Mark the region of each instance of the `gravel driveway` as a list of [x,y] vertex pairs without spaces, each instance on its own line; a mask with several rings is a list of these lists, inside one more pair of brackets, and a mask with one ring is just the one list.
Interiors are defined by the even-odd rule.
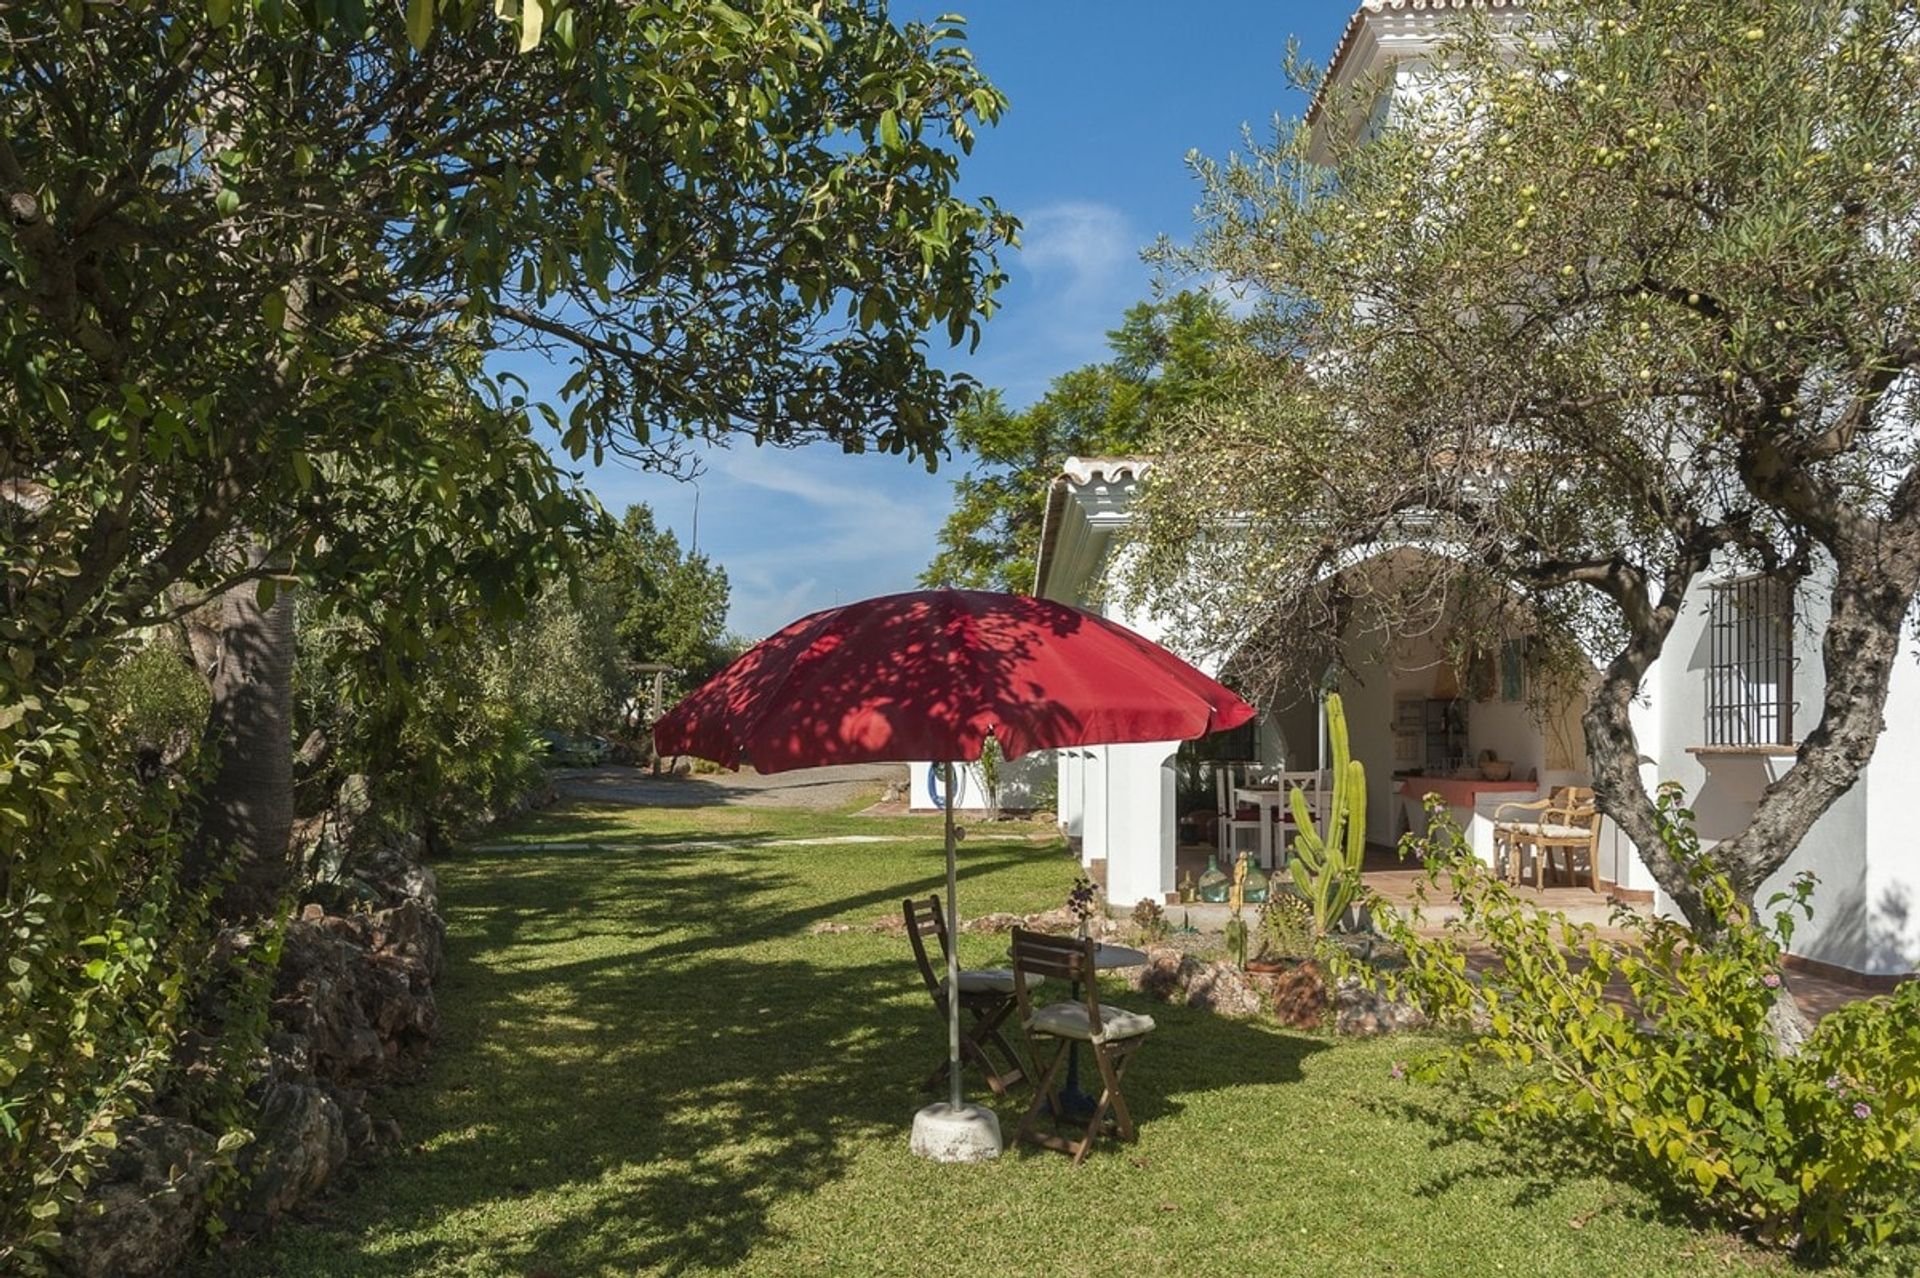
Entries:
[[655,777],[644,769],[617,765],[555,770],[552,779],[562,796],[594,802],[663,807],[735,806],[829,810],[842,808],[863,797],[876,802],[890,783],[906,786],[909,771],[905,764],[861,764],[807,769],[765,776],[746,770],[693,776]]

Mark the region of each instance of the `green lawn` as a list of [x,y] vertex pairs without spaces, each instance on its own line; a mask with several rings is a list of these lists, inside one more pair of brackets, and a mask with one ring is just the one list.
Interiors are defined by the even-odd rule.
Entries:
[[[225,1251],[200,1266],[207,1275],[409,1275],[889,1274],[1637,1275],[1788,1271],[1787,1263],[1662,1218],[1631,1187],[1538,1165],[1519,1173],[1498,1151],[1451,1134],[1443,1098],[1390,1080],[1391,1063],[1418,1046],[1406,1039],[1349,1043],[1167,1007],[1128,1080],[1141,1141],[1099,1149],[1079,1171],[1056,1153],[1020,1151],[974,1168],[928,1165],[907,1153],[917,1085],[945,1041],[901,939],[864,932],[809,936],[816,920],[866,921],[941,882],[938,826],[928,822],[740,810],[633,811],[577,808],[523,822],[513,851],[473,852],[439,867],[450,930],[440,997],[445,1032],[426,1081],[387,1097],[409,1143],[360,1168],[352,1183],[264,1242]],[[976,836],[963,846],[963,911],[1043,909],[1062,900],[1075,866],[1056,844]],[[900,836],[896,843],[818,847],[760,847],[771,839],[877,833]],[[963,959],[978,964],[1005,957],[1005,937],[964,937]],[[715,837],[740,840],[722,851],[671,845]]]

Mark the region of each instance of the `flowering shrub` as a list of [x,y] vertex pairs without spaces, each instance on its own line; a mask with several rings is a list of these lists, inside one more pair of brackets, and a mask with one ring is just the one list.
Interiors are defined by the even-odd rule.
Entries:
[[[1771,919],[1761,920],[1702,854],[1677,786],[1659,796],[1665,837],[1673,854],[1691,867],[1712,922],[1705,941],[1678,922],[1616,911],[1615,922],[1631,935],[1623,946],[1521,900],[1474,857],[1439,807],[1427,839],[1407,841],[1427,862],[1427,883],[1457,897],[1461,915],[1438,937],[1418,933],[1419,911],[1382,921],[1409,959],[1405,971],[1376,979],[1395,995],[1413,998],[1435,1020],[1469,1028],[1466,1046],[1415,1063],[1408,1072],[1426,1081],[1490,1060],[1513,1068],[1513,1084],[1478,1117],[1490,1133],[1516,1135],[1525,1130],[1568,1136],[1635,1167],[1667,1196],[1753,1230],[1762,1239],[1815,1250],[1882,1243],[1910,1226],[1920,1174],[1920,983],[1909,982],[1894,996],[1862,1000],[1827,1016],[1796,1054],[1783,1053],[1770,1028],[1770,1011],[1783,994],[1780,964],[1797,916],[1809,914],[1810,876],[1768,903]],[[1481,975],[1470,971],[1462,941],[1490,949],[1495,962]]]
[[1095,911],[1096,905],[1096,888],[1090,880],[1083,875],[1076,877],[1067,897],[1066,906],[1083,930]]
[[1134,906],[1131,917],[1143,943],[1155,944],[1165,940],[1170,928],[1163,906],[1151,898],[1143,898]]

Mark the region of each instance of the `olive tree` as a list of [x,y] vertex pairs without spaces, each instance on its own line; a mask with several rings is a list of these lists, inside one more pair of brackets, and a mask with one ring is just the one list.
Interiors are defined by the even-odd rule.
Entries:
[[[1454,568],[1381,586],[1380,608],[1448,607],[1488,622],[1522,609],[1599,668],[1583,726],[1599,799],[1688,916],[1702,919],[1695,883],[1664,844],[1629,711],[1690,593],[1714,572],[1762,571],[1821,601],[1824,691],[1790,768],[1765,791],[1746,830],[1714,853],[1748,899],[1855,780],[1872,754],[1920,576],[1920,448],[1914,418],[1920,327],[1920,11],[1910,0],[1808,6],[1795,0],[1536,0],[1515,16],[1465,18],[1427,71],[1426,93],[1401,95],[1384,120],[1367,110],[1379,84],[1324,90],[1316,115],[1242,157],[1200,164],[1201,226],[1190,247],[1163,249],[1167,262],[1243,282],[1264,296],[1253,337],[1266,372],[1252,394],[1188,420],[1150,488],[1141,587],[1200,626],[1267,627],[1280,644],[1311,642],[1361,574],[1339,572],[1370,548],[1417,543]],[[1268,583],[1248,611],[1248,582]]]

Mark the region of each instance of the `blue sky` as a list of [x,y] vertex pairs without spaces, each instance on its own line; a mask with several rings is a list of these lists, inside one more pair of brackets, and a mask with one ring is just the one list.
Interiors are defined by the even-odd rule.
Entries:
[[[936,348],[937,361],[1005,390],[1015,404],[1036,399],[1053,376],[1104,355],[1104,335],[1128,304],[1147,296],[1154,280],[1138,254],[1160,234],[1187,238],[1197,189],[1184,166],[1189,149],[1220,156],[1240,146],[1243,123],[1265,138],[1275,113],[1296,114],[1306,105],[1288,90],[1281,68],[1289,38],[1297,35],[1306,54],[1323,64],[1351,11],[1351,0],[1189,0],[1094,4],[1056,0],[948,0],[895,5],[900,20],[958,10],[967,17],[975,57],[1012,103],[998,127],[982,134],[962,173],[966,193],[992,196],[1024,222],[1023,248],[1003,259],[1011,279],[975,353]],[[833,447],[781,450],[742,447],[708,453],[703,476],[693,485],[610,464],[587,472],[587,482],[615,514],[633,501],[648,503],[685,544],[697,546],[727,569],[732,585],[731,628],[754,639],[817,607],[913,587],[950,505],[949,483],[967,463],[957,454],[935,476],[898,458],[845,456]]]

